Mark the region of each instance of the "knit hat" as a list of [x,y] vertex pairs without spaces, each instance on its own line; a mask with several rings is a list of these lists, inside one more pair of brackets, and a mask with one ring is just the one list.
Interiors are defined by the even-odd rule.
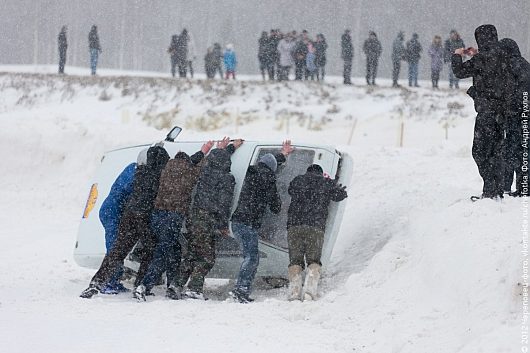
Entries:
[[276,172],[277,168],[277,163],[276,159],[274,155],[270,153],[267,153],[259,159],[259,162],[265,164],[268,168],[274,172]]
[[323,174],[323,170],[322,167],[316,164],[312,164],[307,168],[307,172],[310,172],[319,174]]
[[147,154],[148,148],[144,148],[146,149],[141,150],[139,154],[138,153],[137,161],[137,165],[146,165],[147,163]]

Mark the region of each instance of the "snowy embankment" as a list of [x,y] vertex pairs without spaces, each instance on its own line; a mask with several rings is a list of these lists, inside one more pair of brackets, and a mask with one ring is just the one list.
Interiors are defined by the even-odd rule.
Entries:
[[[468,202],[468,196],[480,192],[481,182],[470,154],[474,111],[463,91],[399,90],[310,83],[266,84],[259,82],[182,82],[163,78],[117,77],[87,77],[0,73],[0,150],[3,156],[0,246],[0,345],[5,352],[148,352],[299,352],[514,352],[519,347],[520,291],[520,230],[522,219],[521,200]],[[310,141],[335,145],[353,155],[355,166],[345,216],[332,261],[323,282],[320,301],[312,303],[286,303],[284,290],[256,290],[256,303],[244,305],[218,300],[169,302],[161,294],[140,305],[126,295],[83,300],[77,297],[94,272],[77,266],[72,259],[77,227],[92,175],[104,150],[161,139],[172,123],[185,127],[181,139],[201,139],[240,135],[246,139]],[[210,282],[208,290],[225,293],[230,289]]]

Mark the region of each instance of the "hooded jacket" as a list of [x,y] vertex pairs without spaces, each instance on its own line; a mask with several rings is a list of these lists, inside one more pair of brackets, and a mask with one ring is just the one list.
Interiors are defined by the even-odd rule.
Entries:
[[393,62],[400,62],[400,61],[405,59],[405,55],[406,53],[404,43],[404,35],[400,32],[395,40],[394,40],[392,48],[392,53],[391,57]]
[[117,227],[124,207],[132,193],[134,176],[137,163],[131,163],[122,171],[112,185],[108,195],[100,207],[99,216],[101,222],[104,226],[106,228],[113,225]]
[[377,61],[380,56],[382,52],[382,47],[380,42],[376,36],[373,38],[371,37],[365,40],[363,47],[363,52],[366,54],[367,60],[372,61]]
[[508,70],[508,60],[501,50],[498,40],[496,28],[492,25],[481,25],[475,31],[475,36],[478,46],[479,52],[466,62],[463,62],[462,56],[455,54],[452,55],[452,68],[456,77],[461,79],[471,77],[473,78],[473,86],[468,90],[468,94],[473,98],[476,112],[489,112],[502,113],[505,111],[508,92],[514,88],[507,87],[513,80],[508,77],[510,73]]
[[193,190],[198,180],[201,169],[201,162],[205,155],[200,150],[190,157],[182,152],[177,153],[174,159],[169,160],[161,174],[159,187],[156,199],[154,205],[155,209],[168,211],[177,212],[187,217],[191,202]]
[[326,225],[328,214],[328,209],[330,201],[339,202],[346,198],[347,194],[346,190],[338,185],[335,180],[325,178],[320,167],[316,165],[310,166],[305,174],[295,177],[289,185],[288,192],[291,197],[291,201],[288,212],[288,217],[287,228],[304,225],[314,227],[324,231]]
[[345,61],[352,61],[353,59],[354,54],[354,50],[351,37],[349,33],[344,33],[341,37],[341,58]]
[[218,229],[227,229],[228,225],[234,193],[235,180],[234,176],[230,173],[231,163],[231,154],[228,149],[216,149],[212,150],[206,159],[206,163],[201,172],[197,185],[192,207],[194,209],[200,209],[210,214],[218,223]]
[[[268,205],[271,212],[275,214],[279,213],[281,209],[281,200],[276,187],[276,174],[264,162],[258,162],[258,164],[253,166],[249,166],[246,173],[239,199],[239,203],[232,217],[232,221],[250,226],[255,229],[260,229],[263,216]],[[275,156],[278,165],[283,164],[286,160],[282,153]]]
[[411,40],[407,42],[406,47],[406,61],[410,63],[418,63],[421,57],[422,47],[418,39],[418,35],[414,34]]
[[530,92],[530,63],[522,57],[518,45],[513,39],[505,38],[499,42],[502,50],[509,60],[509,69],[512,75],[511,76],[514,80],[513,84],[515,88],[508,99],[508,108],[511,113],[520,115],[522,107],[522,100],[523,92]]
[[158,192],[160,176],[163,169],[170,158],[166,150],[160,146],[153,146],[148,149],[147,154],[147,161],[146,165],[138,165],[134,176],[133,190],[125,209],[127,211],[138,213],[150,214],[153,209],[154,200]]

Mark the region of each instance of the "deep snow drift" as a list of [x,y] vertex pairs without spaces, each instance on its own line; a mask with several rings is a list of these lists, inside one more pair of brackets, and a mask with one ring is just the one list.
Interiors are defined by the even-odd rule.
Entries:
[[[182,82],[165,78],[117,77],[87,77],[0,73],[0,150],[2,154],[0,221],[0,259],[0,344],[4,352],[173,352],[181,350],[189,352],[515,352],[520,346],[521,291],[520,283],[522,200],[468,202],[469,195],[480,193],[481,181],[470,153],[474,115],[471,101],[463,91],[397,90],[384,87],[371,88],[309,83],[266,84],[250,81],[206,83],[202,81]],[[84,300],[77,297],[86,286],[94,271],[78,267],[72,259],[77,227],[88,191],[88,186],[103,151],[117,147],[162,139],[172,123],[185,127],[181,139],[220,138],[225,135],[250,139],[309,141],[333,144],[353,155],[355,163],[346,212],[331,266],[326,271],[319,302],[291,303],[285,301],[286,289],[256,291],[257,302],[247,306],[217,299],[206,302],[165,300],[163,291],[143,304],[135,303],[128,294]],[[211,281],[207,290],[226,293],[230,287]]]

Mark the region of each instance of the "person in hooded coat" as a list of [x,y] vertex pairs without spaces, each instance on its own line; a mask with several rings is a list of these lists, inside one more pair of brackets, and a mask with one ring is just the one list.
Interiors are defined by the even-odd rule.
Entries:
[[393,83],[392,87],[401,87],[398,83],[399,76],[401,67],[401,61],[405,59],[406,52],[404,44],[404,32],[399,32],[396,39],[394,40],[392,50],[392,54],[391,56],[393,68],[392,73],[392,77]]
[[227,44],[226,47],[223,58],[224,63],[226,72],[225,79],[228,80],[231,75],[234,80],[236,79],[235,73],[236,75],[237,58],[236,53],[235,53],[233,44]]
[[151,230],[156,240],[156,244],[151,262],[141,284],[136,287],[133,293],[134,298],[145,301],[146,294],[150,292],[164,271],[166,272],[167,282],[167,290],[166,295],[171,299],[180,299],[181,294],[173,284],[178,272],[181,256],[181,248],[179,240],[183,224],[189,217],[188,213],[191,202],[193,190],[197,182],[202,166],[201,162],[213,145],[214,141],[209,141],[202,146],[201,150],[190,156],[181,151],[176,154],[174,158],[169,160],[161,174],[157,196],[154,202],[154,209],[151,216]]
[[352,63],[354,55],[354,48],[352,43],[352,39],[350,34],[350,30],[345,30],[341,37],[341,58],[344,62],[343,71],[343,83],[347,85],[351,85],[351,77]]
[[508,93],[513,91],[507,86],[514,80],[509,78],[511,74],[508,70],[508,59],[501,49],[498,40],[497,29],[492,25],[481,25],[475,31],[475,38],[478,45],[478,53],[472,53],[472,59],[463,62],[464,49],[457,49],[452,56],[452,68],[456,77],[460,79],[473,77],[473,85],[467,92],[473,100],[477,115],[475,123],[472,154],[484,183],[482,195],[478,197],[473,196],[472,200],[483,198],[503,198],[504,176],[503,156],[505,119]]
[[177,37],[176,50],[176,59],[178,67],[179,75],[180,78],[186,78],[187,74],[187,68],[189,64],[188,61],[188,47],[189,37],[188,33],[186,29],[184,29],[181,34]]
[[235,299],[242,303],[247,303],[251,301],[250,297],[251,289],[259,264],[258,241],[263,215],[268,207],[272,213],[277,214],[281,211],[281,200],[277,190],[275,173],[278,166],[284,163],[287,157],[293,150],[290,141],[284,141],[281,152],[275,155],[268,153],[261,157],[256,165],[252,165],[248,167],[239,198],[238,206],[232,216],[232,230],[235,237],[239,242],[244,258],[240,268],[235,287],[230,294]]
[[270,48],[269,47],[269,37],[267,32],[263,31],[261,36],[258,41],[258,58],[260,70],[262,77],[263,81],[267,80],[266,79],[266,72],[268,69],[271,56],[269,52]]
[[223,58],[223,54],[221,45],[218,43],[214,43],[213,46],[213,55],[215,67],[214,73],[219,72],[220,78],[223,79],[224,77],[223,73],[222,64],[221,62]]
[[444,47],[445,51],[444,58],[444,62],[448,63],[449,85],[452,90],[452,88],[459,89],[459,82],[458,78],[454,74],[452,69],[451,58],[456,49],[465,48],[465,45],[458,32],[454,29],[450,31],[450,36],[445,42]]
[[378,61],[380,56],[382,52],[382,47],[380,42],[377,37],[376,33],[372,31],[369,32],[369,37],[364,43],[363,48],[363,52],[365,53],[367,61],[366,77],[366,81],[368,85],[375,85],[375,79],[377,75],[377,71]]
[[[131,163],[122,171],[113,184],[108,195],[101,205],[99,213],[99,218],[105,230],[105,236],[106,254],[109,254],[116,241],[120,220],[127,202],[133,190],[134,175],[137,165],[145,165],[147,158],[147,149],[143,149],[138,156],[137,163]],[[102,293],[109,294],[115,294],[119,292],[123,292],[128,290],[119,282],[124,270],[119,269],[102,290]]]
[[90,298],[99,293],[103,287],[123,265],[123,261],[140,239],[144,245],[144,249],[141,255],[141,261],[135,285],[140,284],[150,262],[155,244],[152,235],[149,230],[150,219],[159,185],[160,175],[170,157],[167,152],[160,144],[148,148],[146,165],[138,165],[134,173],[133,191],[126,204],[120,221],[116,242],[109,253],[105,256],[99,269],[92,279],[88,288],[81,293],[80,298]]
[[435,36],[431,45],[428,51],[428,53],[431,59],[431,75],[432,85],[433,89],[439,89],[438,84],[441,71],[443,67],[444,54],[445,52],[442,46],[442,41],[439,35]]
[[295,64],[293,56],[293,52],[296,45],[296,42],[292,33],[288,33],[279,41],[277,50],[279,54],[279,64],[278,81],[285,81],[289,80],[289,71]]
[[[344,200],[347,196],[346,187],[339,184],[334,180],[327,178],[323,175],[323,170],[319,165],[313,164],[307,168],[307,172],[294,178],[289,185],[288,192],[291,197],[291,201],[288,211],[288,219],[287,223],[289,255],[289,266],[288,270],[289,286],[289,300],[316,300],[317,292],[321,269],[321,257],[329,205],[331,201],[338,202]],[[304,286],[304,292],[302,296],[302,272],[307,263],[307,268]]]
[[67,27],[63,26],[58,36],[58,40],[59,62],[59,68],[58,73],[60,74],[64,74],[64,69],[66,61],[67,48],[68,46],[67,41],[67,37],[66,33],[67,31]]
[[[229,226],[230,213],[234,196],[235,178],[230,172],[231,166],[231,155],[244,141],[235,139],[234,143],[225,148],[217,148],[211,151],[202,170],[198,180],[190,213],[188,248],[188,254],[181,264],[178,275],[174,283],[176,289],[186,297],[194,299],[204,299],[203,290],[205,277],[214,266],[216,257],[215,248],[216,238],[219,234],[226,237],[230,235]],[[187,290],[183,293],[183,289],[188,281]]]
[[418,39],[419,37],[417,33],[413,33],[412,39],[407,42],[406,47],[406,60],[408,63],[408,71],[409,87],[419,87],[418,82],[418,69],[419,61],[421,57],[422,47]]
[[319,33],[316,37],[316,41],[314,44],[316,50],[315,57],[316,72],[317,80],[321,80],[324,81],[325,73],[325,68],[327,60],[326,52],[328,47],[326,40],[323,34]]
[[[514,89],[512,93],[508,98],[508,102],[506,130],[505,163],[504,188],[506,193],[511,191],[514,172],[516,176],[516,191],[509,194],[512,196],[519,196],[528,195],[528,169],[523,167],[523,152],[528,153],[528,133],[524,136],[523,131],[524,125],[528,126],[528,118],[530,115],[528,107],[529,94],[530,90],[530,63],[522,57],[517,43],[513,39],[505,38],[500,41],[501,48],[506,55],[509,61],[509,69],[514,80]],[[526,108],[524,102],[524,101],[526,101]]]

